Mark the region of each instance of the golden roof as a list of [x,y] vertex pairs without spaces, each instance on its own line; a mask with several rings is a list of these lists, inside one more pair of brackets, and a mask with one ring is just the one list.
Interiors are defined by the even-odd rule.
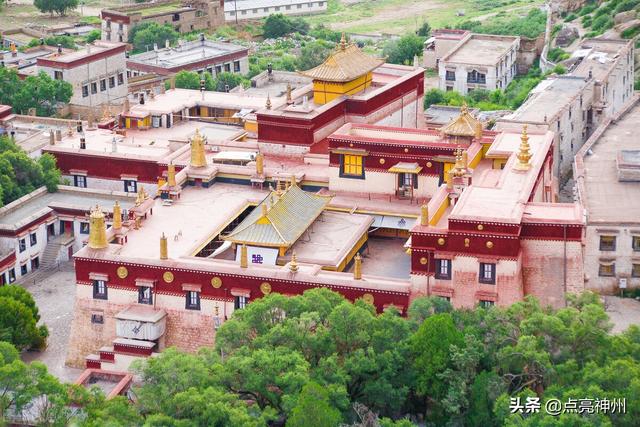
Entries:
[[322,196],[304,191],[294,184],[277,197],[273,197],[273,192],[265,197],[261,203],[229,234],[221,238],[236,243],[256,246],[279,247],[291,247],[322,212],[330,200],[330,197]]
[[346,82],[351,81],[375,69],[384,63],[384,59],[375,58],[364,53],[354,44],[347,44],[343,34],[343,38],[338,46],[323,63],[316,67],[306,71],[299,71],[299,74],[309,77],[315,80],[334,82]]
[[445,135],[454,136],[476,137],[478,128],[481,124],[481,122],[471,115],[468,110],[466,103],[462,105],[462,106],[458,117],[448,124],[441,128],[441,130]]

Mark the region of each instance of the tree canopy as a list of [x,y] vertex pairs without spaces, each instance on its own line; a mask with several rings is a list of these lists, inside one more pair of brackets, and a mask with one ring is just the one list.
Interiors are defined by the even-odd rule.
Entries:
[[129,41],[133,46],[134,52],[142,52],[153,49],[154,44],[163,47],[168,39],[170,44],[174,44],[178,40],[179,34],[171,25],[167,24],[161,25],[155,22],[149,21],[145,21],[134,26],[129,33]]
[[44,346],[48,332],[45,326],[36,326],[39,319],[38,310],[32,297],[23,287],[13,286],[8,286],[0,287],[0,340],[8,342],[12,344],[17,348],[21,350],[31,348],[41,348]]
[[37,76],[29,76],[22,80],[18,77],[16,70],[4,67],[0,69],[0,104],[11,105],[16,113],[27,113],[29,109],[34,108],[38,116],[51,116],[55,114],[59,104],[64,103],[68,103],[73,93],[73,89],[70,83],[60,80],[54,80],[44,72],[40,72]]
[[52,15],[57,12],[61,16],[65,16],[67,12],[76,8],[79,4],[79,0],[34,0],[34,6],[43,13],[49,13]]
[[[204,73],[200,74],[196,72],[183,70],[175,74],[175,84],[176,88],[200,90],[201,79],[205,79],[205,90],[210,91],[217,91],[224,92],[227,87],[230,90],[244,83],[246,79],[242,76],[240,74],[227,72],[220,73],[216,78],[213,78],[210,73]],[[164,86],[169,87],[169,81]]]
[[297,17],[292,18],[281,14],[271,14],[265,19],[263,26],[263,34],[265,38],[277,38],[292,33],[306,34],[309,30],[309,24],[304,19]]
[[387,42],[383,50],[383,55],[387,58],[387,62],[398,64],[410,65],[413,64],[414,57],[422,55],[424,42],[425,38],[415,34],[406,34],[400,38]]

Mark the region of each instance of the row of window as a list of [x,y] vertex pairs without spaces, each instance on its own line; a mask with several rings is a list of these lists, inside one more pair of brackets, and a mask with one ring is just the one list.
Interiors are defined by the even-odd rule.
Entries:
[[[259,13],[259,8],[255,8],[250,11],[254,15]],[[283,10],[291,10],[293,5],[285,5]],[[247,15],[249,10],[241,10],[239,14],[242,15]],[[277,12],[281,10],[282,6],[275,6],[273,9]],[[266,14],[270,11],[270,7],[264,7],[263,10]],[[234,10],[229,12],[230,16],[236,16],[236,11]],[[316,4],[320,7],[324,6],[325,2],[321,1]],[[307,3],[307,8],[313,8],[313,2]],[[303,5],[301,4],[297,4],[295,9],[302,9]]]
[[[123,180],[124,188],[124,192],[133,193],[137,193],[137,180]],[[87,180],[86,176],[80,175],[74,175],[73,178],[74,186],[81,188],[87,188]]]
[[[599,266],[598,276],[603,277],[615,277],[616,273],[616,267],[615,263],[601,263]],[[635,278],[640,277],[640,263],[636,263],[632,265],[631,277]]]
[[[478,303],[479,306],[483,308],[487,308],[492,307],[495,305],[495,302],[490,300],[479,300]],[[450,302],[451,298],[449,297],[443,296],[439,296],[439,298],[441,298],[449,302]]]
[[[37,236],[35,232],[32,232],[29,237],[30,243],[30,247],[36,246],[37,242]],[[26,244],[26,238],[23,238],[19,240],[19,252],[21,253],[25,251],[27,247]]]
[[[600,236],[599,249],[601,251],[616,251],[617,236],[604,235]],[[632,251],[640,251],[640,236],[632,236]]]
[[[185,309],[192,310],[200,310],[201,306],[200,301],[200,292],[196,291],[187,291],[185,295]],[[108,298],[108,289],[107,282],[103,280],[93,280],[93,298],[107,300]],[[140,286],[138,289],[138,304],[153,305],[153,288],[151,287]],[[235,296],[234,303],[234,309],[244,309],[249,302],[249,297],[243,296]]]
[[88,97],[90,93],[93,94],[98,94],[98,84],[99,86],[99,91],[103,92],[107,90],[107,83],[109,88],[116,88],[116,81],[118,86],[124,85],[124,73],[119,73],[116,75],[114,75],[82,86],[82,97]]
[[[0,286],[10,283],[14,283],[16,280],[16,268],[12,267],[4,273],[0,274]],[[29,271],[28,265],[30,264],[31,268],[29,269],[32,271],[38,269],[40,265],[39,262],[39,257],[34,257],[29,263],[25,263],[20,266],[20,270],[21,276],[26,275]]]
[[[479,269],[478,282],[485,284],[490,284],[494,285],[496,282],[496,263],[479,263]],[[436,264],[435,278],[443,280],[451,280],[452,276],[452,260],[446,259],[437,259]]]

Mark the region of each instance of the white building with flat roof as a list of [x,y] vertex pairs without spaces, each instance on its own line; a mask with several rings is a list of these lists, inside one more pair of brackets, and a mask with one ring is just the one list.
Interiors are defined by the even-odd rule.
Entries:
[[295,15],[305,15],[324,12],[327,10],[328,0],[227,0],[224,6],[225,21],[229,22],[234,21],[257,19],[267,17],[272,14]]
[[438,61],[439,79],[439,89],[449,91],[454,90],[464,95],[474,90],[486,90],[505,89],[515,76],[517,72],[516,60],[520,42],[520,38],[515,36],[503,36],[479,34],[468,34],[458,43],[459,44]]

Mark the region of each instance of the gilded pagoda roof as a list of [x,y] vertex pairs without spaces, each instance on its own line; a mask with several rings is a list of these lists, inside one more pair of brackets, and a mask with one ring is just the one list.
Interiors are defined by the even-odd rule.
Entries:
[[344,83],[355,79],[375,69],[384,63],[384,59],[375,58],[364,53],[354,44],[347,44],[343,37],[338,46],[323,63],[316,67],[306,71],[300,71],[299,74],[309,77],[315,80]]
[[482,126],[481,122],[468,112],[467,104],[463,104],[460,111],[460,115],[455,119],[440,129],[445,135],[454,136],[466,136],[473,137],[477,135],[479,127]]
[[330,200],[330,197],[318,195],[301,190],[297,185],[293,184],[279,196],[273,191],[229,234],[222,239],[236,243],[257,246],[280,247],[288,247],[294,244],[323,211]]

